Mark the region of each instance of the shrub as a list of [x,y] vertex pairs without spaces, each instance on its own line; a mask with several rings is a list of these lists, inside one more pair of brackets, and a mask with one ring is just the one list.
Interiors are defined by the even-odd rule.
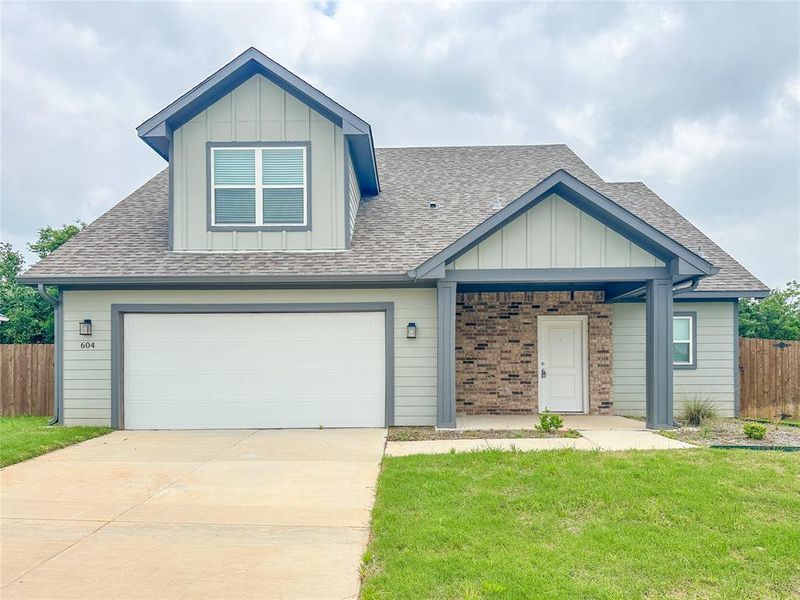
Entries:
[[716,408],[711,402],[701,397],[697,396],[692,399],[683,402],[681,413],[679,418],[684,425],[698,426],[702,425],[705,421],[716,419],[718,415]]
[[749,422],[744,424],[744,433],[749,439],[759,440],[763,439],[767,431],[766,426],[758,423],[753,422]]
[[536,429],[544,432],[548,432],[559,429],[563,426],[563,420],[560,415],[549,413],[551,412],[547,409],[540,414],[539,419],[539,424],[536,425]]

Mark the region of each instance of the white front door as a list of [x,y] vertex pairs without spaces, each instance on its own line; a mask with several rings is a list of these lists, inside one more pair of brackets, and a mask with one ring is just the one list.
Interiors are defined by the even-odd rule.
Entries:
[[588,411],[588,399],[586,393],[586,334],[587,316],[544,316],[537,318],[538,328],[539,388],[539,411],[547,409],[553,412],[572,412],[579,413]]

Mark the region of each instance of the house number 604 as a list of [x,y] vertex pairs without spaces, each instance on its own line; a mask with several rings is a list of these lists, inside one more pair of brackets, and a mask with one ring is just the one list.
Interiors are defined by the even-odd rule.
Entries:
[[94,349],[95,347],[95,343],[93,342],[82,342],[80,346],[83,349]]

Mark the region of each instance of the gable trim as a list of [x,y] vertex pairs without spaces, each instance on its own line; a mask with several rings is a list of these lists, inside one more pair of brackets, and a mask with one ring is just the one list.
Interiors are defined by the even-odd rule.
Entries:
[[363,188],[373,194],[379,193],[380,189],[371,128],[369,124],[284,67],[257,50],[251,47],[203,81],[137,127],[137,135],[164,159],[169,160],[169,147],[171,143],[171,132],[256,74],[260,74],[337,125],[341,127],[345,135],[354,141],[354,166]]
[[673,275],[710,275],[718,272],[718,268],[603,195],[562,169],[559,169],[443,250],[421,264],[409,273],[413,278],[439,278],[446,263],[465,253],[551,194],[554,193],[668,264]]

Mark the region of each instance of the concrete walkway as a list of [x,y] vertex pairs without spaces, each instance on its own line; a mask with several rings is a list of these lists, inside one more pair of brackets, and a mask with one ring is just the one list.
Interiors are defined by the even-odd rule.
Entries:
[[[458,415],[455,429],[460,431],[477,430],[520,430],[524,429],[533,430],[539,421],[538,415]],[[613,415],[561,415],[564,422],[564,428],[585,431],[597,430],[602,431],[633,431],[646,430],[646,426],[644,421]]]
[[28,598],[88,599],[93,598],[154,599],[185,598],[288,599],[357,598],[360,583],[358,569],[369,535],[369,520],[385,437],[385,429],[358,430],[193,431],[117,432],[1,470],[0,475],[0,598]]
[[386,447],[386,456],[404,456],[416,454],[434,454],[495,449],[505,450],[534,451],[564,449],[611,451],[640,450],[662,450],[696,448],[694,446],[680,441],[667,438],[645,428],[644,422],[617,416],[582,415],[564,416],[564,428],[578,430],[582,438],[532,438],[492,439],[490,430],[512,430],[533,429],[538,421],[534,416],[509,416],[482,415],[478,416],[458,416],[456,430],[487,430],[487,437],[482,439],[437,440],[405,442],[387,442]]

